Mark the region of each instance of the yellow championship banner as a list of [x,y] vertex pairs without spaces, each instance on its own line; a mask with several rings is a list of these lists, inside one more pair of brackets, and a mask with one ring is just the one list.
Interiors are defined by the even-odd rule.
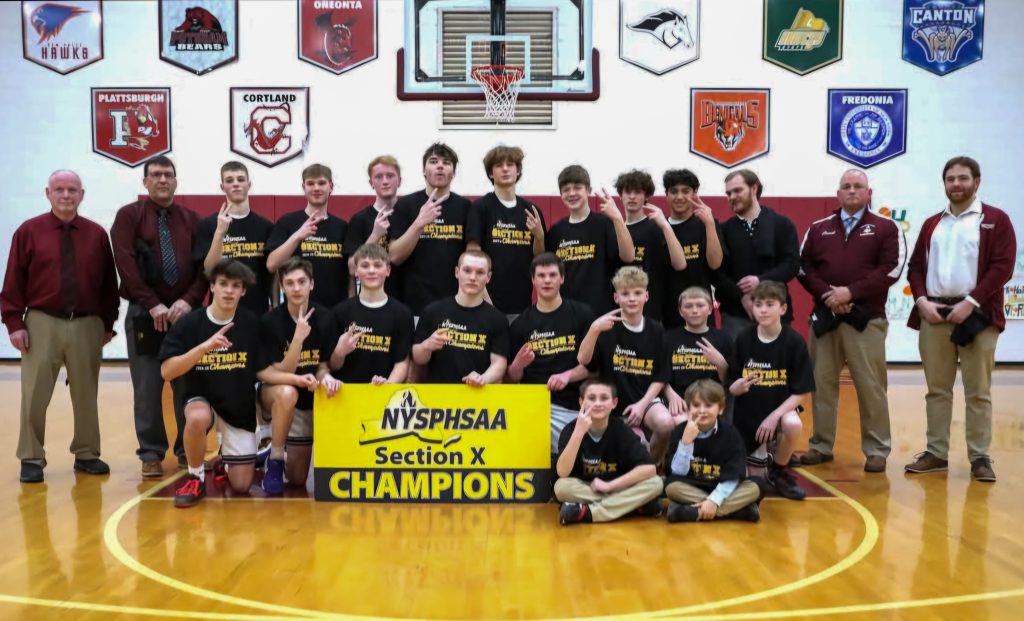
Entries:
[[316,501],[386,502],[516,503],[548,501],[552,483],[550,456],[550,401],[545,385],[499,385],[476,388],[459,385],[388,385],[346,384],[329,400],[322,389],[315,394],[314,477]]

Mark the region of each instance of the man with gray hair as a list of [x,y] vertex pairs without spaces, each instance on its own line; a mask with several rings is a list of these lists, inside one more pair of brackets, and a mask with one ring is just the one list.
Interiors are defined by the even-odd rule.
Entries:
[[44,442],[46,414],[61,365],[65,366],[74,415],[74,435],[69,449],[75,455],[74,470],[92,474],[108,474],[109,466],[100,459],[100,435],[97,406],[97,391],[102,347],[111,340],[119,304],[115,264],[107,234],[100,225],[77,214],[84,195],[80,177],[71,170],[58,170],[50,175],[45,193],[52,210],[23,222],[14,233],[0,300],[0,312],[9,332],[11,344],[21,352],[21,417],[17,455],[21,462],[21,483],[42,483],[45,464]]
[[875,214],[870,209],[872,193],[867,176],[863,171],[852,169],[842,174],[837,193],[839,208],[833,214],[812,224],[805,234],[801,250],[801,264],[798,279],[814,300],[810,345],[816,389],[813,400],[813,431],[808,452],[800,458],[803,465],[815,465],[832,461],[838,412],[839,376],[844,364],[849,368],[857,393],[861,424],[861,446],[866,458],[864,470],[873,473],[884,472],[891,447],[890,423],[887,396],[887,376],[885,343],[888,325],[885,310],[888,291],[901,275],[907,258],[904,233],[895,221]]

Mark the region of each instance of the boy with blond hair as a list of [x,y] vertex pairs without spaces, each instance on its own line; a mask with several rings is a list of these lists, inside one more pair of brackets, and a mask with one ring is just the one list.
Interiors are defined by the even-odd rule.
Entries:
[[645,428],[650,434],[650,450],[655,462],[660,461],[666,448],[669,435],[674,425],[668,410],[659,397],[668,379],[668,372],[664,352],[664,330],[660,324],[644,315],[644,308],[648,298],[648,277],[638,266],[627,266],[619,269],[612,281],[615,291],[614,298],[619,308],[603,315],[593,322],[580,346],[578,361],[607,380],[614,382],[621,399],[613,414],[625,417],[627,424],[642,435]]

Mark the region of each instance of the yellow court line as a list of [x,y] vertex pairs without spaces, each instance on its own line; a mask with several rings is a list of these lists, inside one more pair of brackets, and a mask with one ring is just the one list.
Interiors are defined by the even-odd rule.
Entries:
[[236,621],[272,621],[294,619],[294,617],[282,617],[259,615],[246,615],[231,613],[218,613],[160,609],[60,600],[45,599],[23,596],[0,594],[0,603],[15,604],[29,606],[37,606],[67,610],[76,610],[92,612],[126,614],[172,618]]
[[[175,475],[125,503],[111,515],[104,527],[104,542],[111,554],[129,569],[165,586],[197,597],[209,599],[247,608],[258,609],[299,618],[334,619],[350,621],[376,621],[387,617],[363,616],[306,609],[279,605],[227,595],[192,585],[159,573],[144,565],[129,554],[121,545],[117,536],[119,523],[127,513],[142,501],[150,499],[158,492],[181,476],[183,472]],[[684,615],[754,602],[802,589],[837,575],[862,560],[877,543],[879,531],[877,523],[869,511],[856,501],[818,477],[801,470],[806,477],[831,493],[851,507],[860,515],[865,526],[865,534],[857,548],[851,553],[833,565],[817,573],[784,585],[758,592],[723,600],[673,609],[589,617],[591,621],[607,619],[623,619],[634,620]],[[408,618],[402,621],[412,621]]]
[[691,621],[737,621],[747,619],[763,619],[810,618],[821,616],[859,613],[960,604],[1018,597],[1024,597],[1024,589],[1011,590],[925,599],[867,604],[859,604],[824,608],[725,614],[679,617]]
[[855,565],[868,555],[877,543],[879,536],[879,526],[873,515],[860,503],[819,477],[808,472],[804,469],[799,470],[809,480],[828,491],[854,509],[860,516],[864,524],[865,532],[860,544],[850,554],[831,566],[817,573],[793,582],[759,592],[723,600],[673,609],[653,612],[649,615],[658,617],[688,615],[699,612],[744,604],[769,598],[799,590],[833,577]]
[[[181,471],[121,505],[108,519],[104,527],[104,542],[109,552],[122,564],[129,569],[164,586],[198,597],[222,602],[242,607],[264,610],[293,617],[310,618],[339,618],[338,616],[323,612],[273,604],[231,596],[188,584],[162,574],[144,565],[129,554],[122,546],[117,536],[118,527],[124,516],[144,499],[149,498],[184,475],[186,471]],[[358,618],[346,616],[349,620]]]

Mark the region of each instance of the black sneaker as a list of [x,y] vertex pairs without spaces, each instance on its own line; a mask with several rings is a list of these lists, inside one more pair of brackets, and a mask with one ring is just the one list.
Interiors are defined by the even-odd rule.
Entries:
[[760,518],[759,505],[755,502],[753,502],[726,516],[727,519],[750,522],[755,523],[759,522]]
[[74,470],[94,475],[104,475],[110,473],[110,468],[105,462],[98,458],[94,458],[96,459],[84,460],[75,459],[73,467]]
[[637,516],[646,517],[659,517],[662,512],[661,500],[656,498],[636,509],[634,512]]
[[37,464],[25,462],[22,461],[20,475],[20,482],[25,483],[41,483],[44,479],[43,468]]
[[582,503],[567,503],[562,503],[559,516],[561,525],[569,525],[579,523],[592,522],[592,516],[589,505]]
[[792,500],[803,500],[806,496],[806,492],[797,484],[795,480],[785,467],[775,463],[770,466],[768,473],[768,480],[777,492],[783,497]]
[[686,522],[696,522],[699,518],[699,513],[696,507],[688,504],[683,504],[671,502],[666,513],[667,521],[671,523]]
[[178,489],[175,494],[174,505],[178,508],[185,508],[190,507],[198,503],[205,495],[205,482],[199,479],[199,477],[190,474],[186,477],[185,481]]

